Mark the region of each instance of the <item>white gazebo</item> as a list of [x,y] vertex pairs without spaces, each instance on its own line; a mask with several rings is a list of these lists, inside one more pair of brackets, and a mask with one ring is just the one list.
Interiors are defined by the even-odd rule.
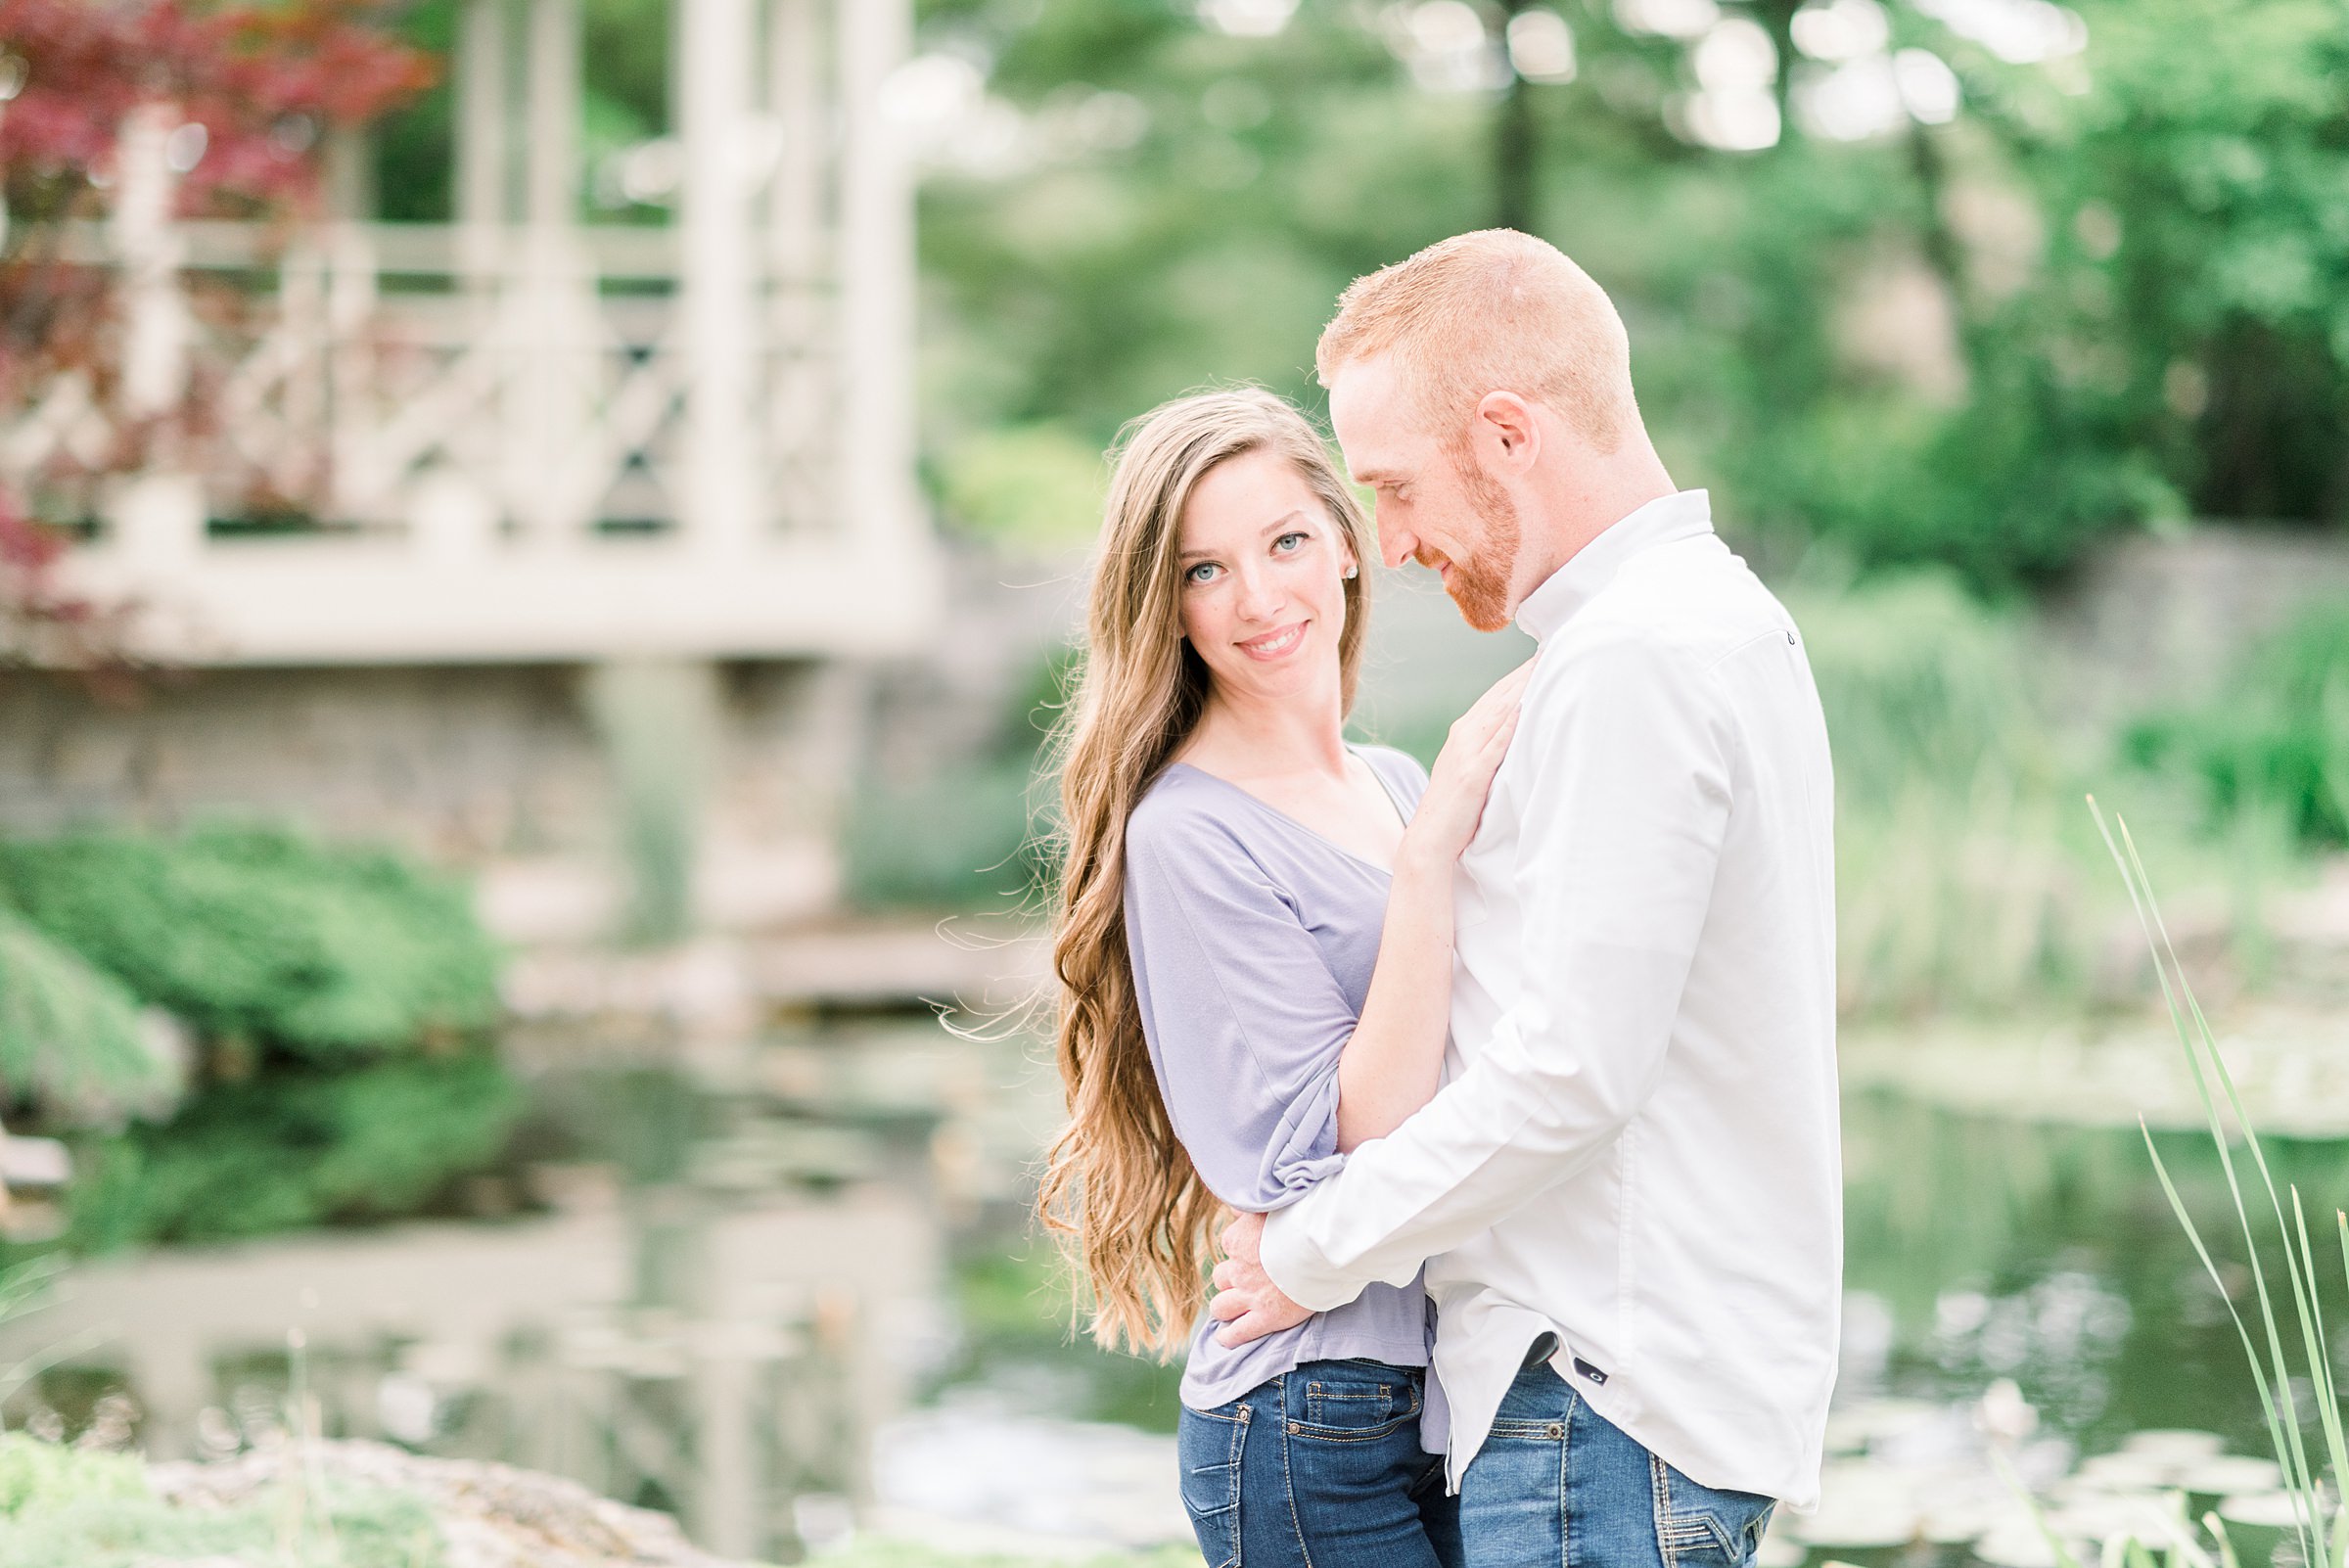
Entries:
[[[888,112],[886,85],[909,48],[909,0],[672,0],[678,219],[668,227],[580,224],[580,0],[466,0],[454,76],[458,145],[454,224],[381,224],[347,197],[291,241],[248,225],[172,220],[176,115],[159,103],[124,125],[113,218],[69,239],[78,259],[117,269],[126,308],[122,373],[112,394],[67,376],[30,407],[0,411],[0,480],[26,485],[63,455],[102,453],[118,432],[197,398],[207,415],[102,500],[102,526],[70,564],[77,585],[146,605],[145,634],[178,663],[254,667],[831,658],[904,653],[936,620],[941,576],[914,482],[912,176]],[[189,308],[189,279],[207,270],[237,277],[244,304],[226,320]],[[292,511],[299,527],[238,529],[237,521]]]

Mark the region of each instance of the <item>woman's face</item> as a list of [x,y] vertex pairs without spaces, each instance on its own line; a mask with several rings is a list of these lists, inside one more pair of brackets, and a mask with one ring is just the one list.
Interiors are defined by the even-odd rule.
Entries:
[[1357,562],[1324,505],[1289,459],[1262,448],[1222,461],[1195,484],[1180,518],[1178,542],[1182,631],[1223,693],[1275,699],[1318,693],[1336,680],[1345,617],[1344,576]]

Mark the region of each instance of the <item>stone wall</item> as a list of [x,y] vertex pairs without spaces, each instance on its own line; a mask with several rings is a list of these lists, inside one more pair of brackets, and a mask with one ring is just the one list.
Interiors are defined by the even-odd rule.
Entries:
[[2102,717],[2201,699],[2213,691],[2245,649],[2320,599],[2349,600],[2349,541],[2329,532],[2246,526],[2205,527],[2175,534],[2132,534],[2113,541],[2090,559],[2065,590],[2050,599],[2040,621],[2063,669],[2066,693],[2085,715]]
[[[328,836],[387,840],[480,877],[484,911],[500,935],[521,942],[586,940],[611,929],[625,893],[618,846],[622,807],[613,761],[622,741],[588,699],[598,677],[596,666],[486,666],[463,668],[251,669],[181,671],[151,680],[135,703],[102,703],[71,680],[17,672],[0,678],[0,831],[36,835],[90,821],[172,829],[215,819],[283,820]],[[692,701],[685,726],[693,755],[676,761],[703,780],[696,910],[711,925],[739,928],[806,916],[834,899],[833,821],[853,767],[871,671],[852,665],[794,662],[676,667],[668,685]]]

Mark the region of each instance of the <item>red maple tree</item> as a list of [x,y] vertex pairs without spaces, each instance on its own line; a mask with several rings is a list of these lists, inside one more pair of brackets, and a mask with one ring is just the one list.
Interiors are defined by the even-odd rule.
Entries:
[[[435,62],[390,36],[387,6],[360,0],[304,0],[229,4],[193,0],[0,0],[0,405],[31,408],[61,376],[80,375],[101,406],[112,402],[118,380],[116,276],[73,246],[78,221],[104,217],[116,185],[115,161],[124,123],[142,106],[167,105],[178,126],[171,146],[181,216],[298,218],[315,210],[321,189],[322,148],[329,130],[366,124],[414,97],[435,79]],[[69,535],[33,518],[25,496],[0,491],[0,664],[119,668],[130,608],[80,601],[62,585],[60,570]],[[41,481],[91,483],[140,466],[155,432],[123,428],[100,453],[61,457]]]

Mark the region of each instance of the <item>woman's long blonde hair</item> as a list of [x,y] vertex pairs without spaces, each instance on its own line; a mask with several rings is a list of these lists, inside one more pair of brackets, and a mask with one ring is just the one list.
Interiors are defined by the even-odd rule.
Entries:
[[[1180,634],[1179,520],[1196,484],[1221,462],[1263,449],[1284,456],[1315,493],[1358,564],[1373,558],[1368,527],[1359,502],[1312,424],[1292,405],[1260,389],[1203,392],[1167,403],[1127,427],[1119,446],[1088,600],[1085,657],[1053,739],[1061,813],[1052,954],[1060,988],[1055,1045],[1071,1121],[1049,1148],[1037,1209],[1090,1290],[1092,1337],[1106,1346],[1172,1356],[1200,1313],[1218,1207],[1174,1135],[1152,1071],[1136,997],[1124,919],[1125,836],[1129,813],[1200,718],[1210,690],[1210,673]],[[1367,618],[1367,574],[1344,581],[1345,623],[1339,641],[1342,704],[1353,704]]]

